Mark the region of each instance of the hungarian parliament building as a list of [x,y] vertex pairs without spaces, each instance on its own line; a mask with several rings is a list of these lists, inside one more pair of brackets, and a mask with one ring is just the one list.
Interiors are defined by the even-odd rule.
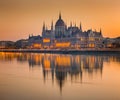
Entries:
[[[74,49],[79,48],[77,49],[84,48],[96,48],[98,49],[102,47],[103,46],[102,41],[103,41],[103,37],[102,35],[101,28],[99,32],[95,31],[92,31],[92,29],[85,31],[82,30],[82,26],[80,22],[80,26],[78,28],[75,24],[73,27],[72,22],[69,28],[63,20],[61,16],[61,12],[59,15],[59,18],[55,24],[55,26],[54,26],[52,21],[51,25],[51,29],[47,29],[45,23],[43,23],[42,34],[41,40],[38,45],[38,42],[34,42],[33,44],[32,40],[32,38],[35,36],[29,36],[29,40],[31,40],[32,45],[31,47],[35,48],[40,47],[38,48],[51,49],[53,48],[54,49],[68,48],[72,49],[72,48]],[[34,40],[37,41],[37,39]]]

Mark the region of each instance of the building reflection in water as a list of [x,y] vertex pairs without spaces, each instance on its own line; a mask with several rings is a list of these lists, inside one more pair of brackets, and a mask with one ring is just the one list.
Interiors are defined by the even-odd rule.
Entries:
[[62,91],[62,88],[67,80],[70,80],[71,82],[80,81],[78,82],[82,83],[83,77],[83,73],[87,73],[90,76],[92,76],[93,73],[100,73],[102,77],[103,65],[103,63],[106,62],[112,61],[116,61],[120,62],[120,56],[113,56],[105,55],[107,56],[99,55],[73,55],[55,54],[48,54],[30,53],[2,53],[4,52],[0,53],[0,61],[10,61],[15,59],[19,62],[23,63],[27,61],[29,64],[29,68],[32,69],[36,66],[39,67],[43,66],[42,67],[44,82],[47,80],[47,77],[51,77],[52,81],[51,81],[52,83],[56,82],[60,88],[60,91]]

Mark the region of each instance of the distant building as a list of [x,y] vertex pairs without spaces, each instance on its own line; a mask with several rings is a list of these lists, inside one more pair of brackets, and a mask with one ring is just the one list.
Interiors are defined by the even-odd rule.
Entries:
[[59,14],[59,18],[55,24],[55,26],[53,26],[53,21],[51,24],[51,28],[49,31],[46,27],[44,22],[43,24],[42,35],[42,40],[43,40],[42,42],[43,48],[101,48],[103,46],[102,41],[103,41],[103,37],[102,35],[101,28],[99,32],[93,31],[91,30],[93,29],[87,30],[89,31],[84,31],[82,30],[82,26],[80,22],[80,27],[77,27],[75,24],[73,27],[72,22],[68,28],[67,26],[63,20],[61,16],[61,14]]
[[42,46],[42,38],[39,34],[38,36],[29,35],[28,42],[28,48],[34,49],[32,48],[36,49],[40,49]]
[[14,42],[10,41],[0,41],[0,49],[5,49],[14,48]]
[[120,48],[120,37],[116,37],[118,38],[104,38],[103,43],[105,48]]
[[24,49],[28,47],[28,40],[26,39],[23,39],[16,41],[14,45],[16,47],[14,48],[20,49]]

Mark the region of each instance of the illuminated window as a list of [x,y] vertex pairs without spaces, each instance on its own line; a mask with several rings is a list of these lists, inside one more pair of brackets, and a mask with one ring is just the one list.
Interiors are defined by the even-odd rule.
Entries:
[[63,42],[61,43],[57,43],[55,44],[57,48],[58,47],[70,47],[70,42]]
[[36,43],[31,46],[34,48],[41,48],[41,44]]
[[44,44],[45,43],[49,43],[50,41],[50,39],[46,38],[47,39],[43,39]]
[[91,48],[94,48],[96,46],[94,45],[96,44],[93,43],[89,44],[90,49]]
[[84,41],[84,38],[79,39],[82,41]]
[[89,41],[94,41],[96,39],[93,37],[89,37]]
[[112,47],[112,45],[113,44],[109,43],[108,42],[107,47]]

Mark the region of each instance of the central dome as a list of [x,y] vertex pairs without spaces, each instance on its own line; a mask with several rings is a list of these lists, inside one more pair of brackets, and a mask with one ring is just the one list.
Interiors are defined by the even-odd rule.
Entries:
[[59,14],[59,18],[56,23],[55,26],[65,26],[65,23],[64,22],[61,18],[61,14]]

